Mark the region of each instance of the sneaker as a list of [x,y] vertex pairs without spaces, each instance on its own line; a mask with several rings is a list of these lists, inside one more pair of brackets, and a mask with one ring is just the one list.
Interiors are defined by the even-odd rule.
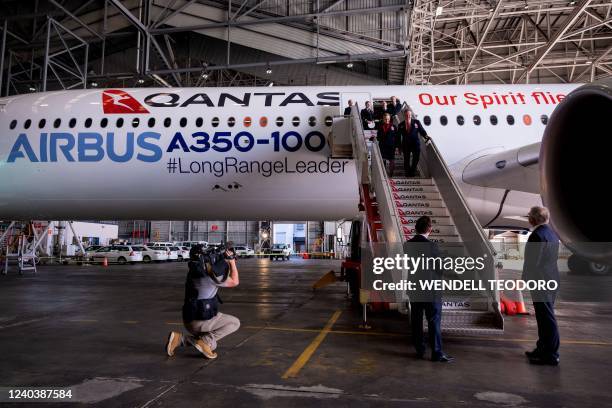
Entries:
[[172,331],[169,335],[166,347],[166,349],[168,356],[174,356],[175,349],[182,344],[182,334],[179,332]]
[[205,341],[201,339],[199,339],[195,342],[194,346],[197,350],[201,352],[206,357],[210,359],[214,359],[217,358],[217,355]]

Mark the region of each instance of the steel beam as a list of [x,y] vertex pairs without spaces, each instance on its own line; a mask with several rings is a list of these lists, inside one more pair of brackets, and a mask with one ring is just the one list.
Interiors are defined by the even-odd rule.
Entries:
[[181,27],[161,28],[150,29],[150,33],[155,35],[191,31],[197,31],[216,28],[224,28],[229,26],[234,27],[240,27],[253,25],[282,23],[296,21],[301,21],[311,19],[335,16],[342,16],[372,14],[387,12],[400,11],[405,9],[406,5],[393,5],[389,6],[383,6],[371,8],[336,11],[332,11],[324,13],[313,13],[298,15],[264,18],[245,21],[228,21]]
[[578,19],[587,6],[591,3],[592,0],[581,0],[579,4],[576,5],[573,11],[564,21],[558,29],[558,31],[552,36],[543,50],[540,50],[535,58],[519,75],[515,82],[519,82],[526,78],[534,69],[541,62],[568,30]]

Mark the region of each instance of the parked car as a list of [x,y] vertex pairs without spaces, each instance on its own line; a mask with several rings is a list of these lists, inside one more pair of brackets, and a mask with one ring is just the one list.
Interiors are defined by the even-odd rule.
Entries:
[[182,242],[178,242],[176,245],[180,247],[186,247],[189,249],[193,246],[199,244],[203,245],[205,249],[208,245],[208,242],[204,241],[184,241]]
[[177,247],[169,246],[153,246],[152,249],[159,250],[165,250],[168,257],[167,260],[170,261],[174,261],[178,260],[178,250],[176,249],[171,249]]
[[76,255],[77,258],[81,258],[84,261],[91,261],[93,260],[93,256],[96,251],[104,247],[101,245],[92,245],[85,248],[84,247],[85,251],[82,255],[80,252],[80,248],[77,250]]
[[184,261],[189,259],[189,248],[182,246],[173,246],[175,247],[170,247],[171,250],[176,250],[177,252],[177,260],[180,262]]
[[234,248],[237,257],[251,257],[255,256],[255,251],[251,248],[247,246],[235,246]]
[[130,245],[114,245],[110,246],[106,246],[99,249],[93,254],[93,262],[99,263],[103,263],[105,257],[109,263],[113,263],[126,264],[127,262],[134,263],[143,261],[143,257],[142,252],[136,250]]
[[148,263],[152,261],[159,262],[168,260],[168,256],[166,248],[161,248],[155,249],[145,246],[131,246],[134,250],[142,252],[143,262]]
[[291,248],[289,244],[273,244],[271,249],[270,252],[270,260],[280,259],[283,260],[288,260],[290,259],[291,251],[292,253]]
[[163,242],[159,241],[161,242],[151,242],[145,243],[145,246],[150,247],[155,247],[162,246],[166,247],[173,246],[176,244],[172,242]]

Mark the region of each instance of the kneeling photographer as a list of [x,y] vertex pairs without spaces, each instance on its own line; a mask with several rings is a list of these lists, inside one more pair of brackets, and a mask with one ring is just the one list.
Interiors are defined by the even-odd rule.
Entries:
[[239,276],[235,258],[235,254],[231,242],[218,248],[205,249],[202,245],[196,245],[190,249],[190,259],[188,263],[189,271],[187,275],[185,286],[185,298],[182,310],[183,323],[190,335],[186,336],[179,332],[172,331],[169,336],[166,348],[168,356],[173,356],[176,348],[187,341],[206,357],[212,359],[217,357],[215,350],[220,339],[238,330],[240,323],[239,319],[233,316],[219,312],[219,305],[222,301],[218,293],[219,287],[228,288],[239,286]]

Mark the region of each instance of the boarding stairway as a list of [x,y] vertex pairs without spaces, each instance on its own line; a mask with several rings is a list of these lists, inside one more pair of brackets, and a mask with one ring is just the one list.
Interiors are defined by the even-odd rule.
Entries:
[[[478,279],[482,280],[497,279],[494,264],[495,252],[479,223],[472,213],[433,140],[421,140],[421,156],[418,168],[419,176],[410,178],[404,176],[402,155],[396,156],[393,178],[388,178],[377,142],[368,143],[369,131],[364,131],[359,113],[359,108],[355,104],[349,117],[341,117],[334,121],[330,143],[332,157],[352,157],[355,161],[360,180],[361,192],[366,215],[365,228],[368,234],[362,234],[361,253],[371,252],[370,257],[403,255],[405,242],[414,235],[414,222],[423,214],[432,217],[433,229],[429,239],[438,243],[445,257],[485,256],[485,269],[474,276],[469,276],[470,272],[464,273],[463,279]],[[442,331],[447,332],[473,335],[503,333],[503,318],[499,308],[499,292],[487,290],[477,292],[444,291],[443,296]],[[406,292],[396,291],[396,303],[405,304],[410,300]],[[396,282],[408,277],[407,271],[395,271],[392,279]],[[403,112],[393,118],[396,126],[400,124]],[[381,245],[376,243],[385,243],[381,254]],[[403,110],[410,108],[404,104]],[[445,278],[451,277],[448,273]]]

